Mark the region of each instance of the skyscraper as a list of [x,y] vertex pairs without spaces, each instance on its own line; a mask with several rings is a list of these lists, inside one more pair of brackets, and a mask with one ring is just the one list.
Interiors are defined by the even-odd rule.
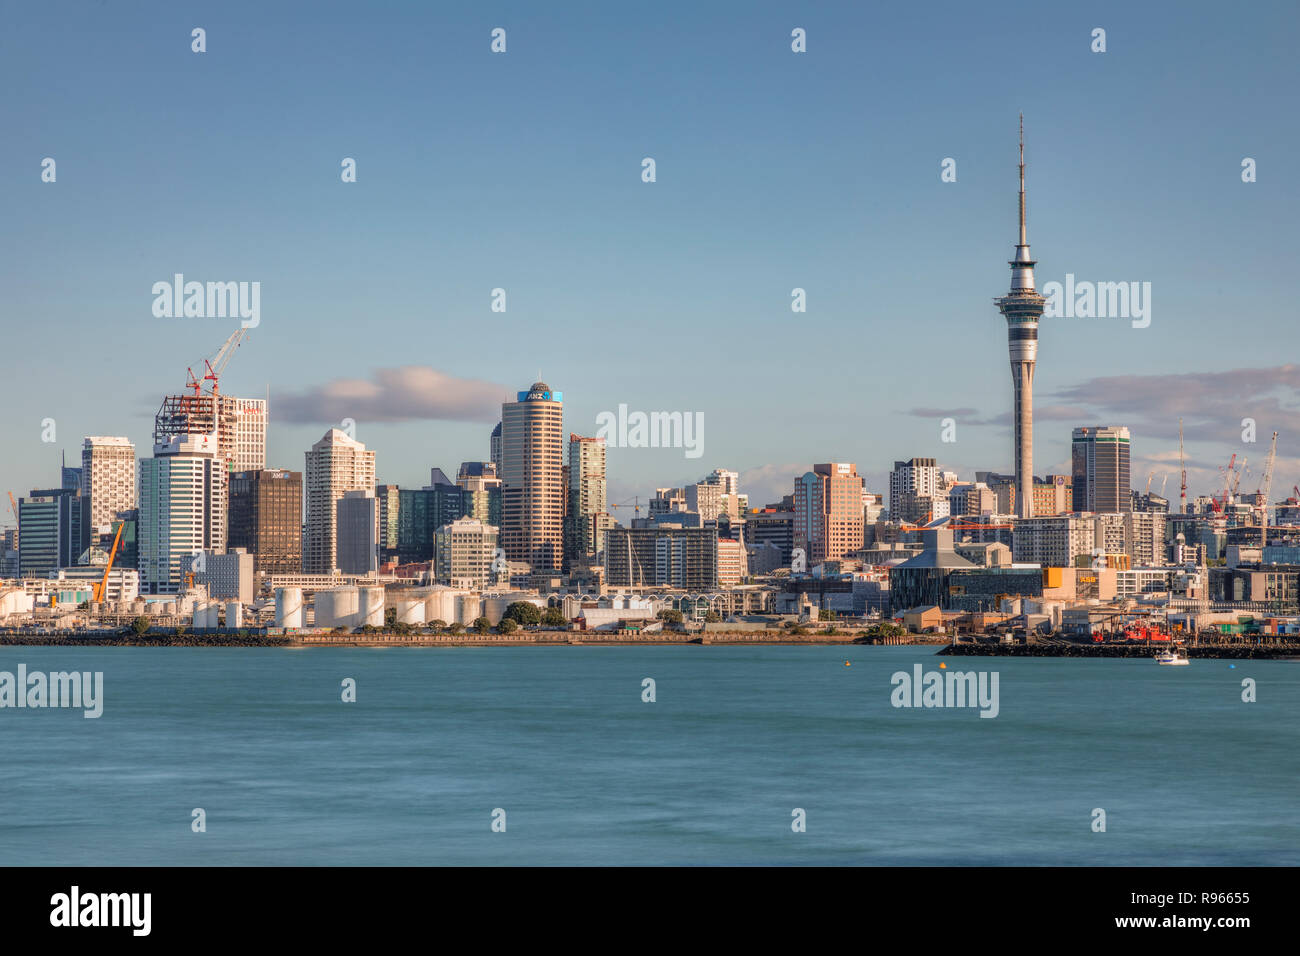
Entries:
[[825,463],[813,465],[813,470],[795,480],[793,533],[794,547],[804,549],[807,567],[837,559],[864,546],[864,514],[862,504],[863,480],[852,463]]
[[327,574],[335,570],[337,539],[336,503],[349,490],[375,491],[375,453],[339,429],[330,429],[306,454],[305,480],[307,501],[306,534],[303,557],[304,573]]
[[467,461],[460,464],[456,484],[465,491],[464,510],[465,516],[474,518],[498,529],[501,523],[502,503],[502,482],[496,465],[491,462]]
[[234,472],[229,477],[228,544],[230,548],[243,548],[253,556],[255,574],[297,574],[302,572],[302,473],[281,469]]
[[86,535],[87,546],[96,542],[96,536],[107,531],[119,512],[134,509],[136,505],[136,462],[134,445],[125,437],[88,436],[84,438],[81,459],[81,495],[88,500],[88,527]]
[[227,474],[215,434],[175,435],[168,440],[154,445],[154,457],[140,460],[140,485],[138,539],[141,592],[157,594],[179,592],[183,586],[183,576],[190,571],[192,559],[200,552],[224,553],[226,529]]
[[564,502],[563,497],[563,395],[542,382],[536,382],[526,391],[517,393],[517,402],[502,405],[502,443],[503,515],[500,543],[510,561],[527,562],[537,574],[559,572],[562,562]]
[[613,523],[607,511],[606,468],[606,447],[604,439],[569,434],[569,494],[566,521],[566,541],[565,556],[569,562],[592,557],[604,549],[606,532]]
[[245,399],[223,394],[198,393],[166,397],[155,418],[154,444],[164,443],[173,436],[192,434],[213,434],[217,436],[219,453],[228,471],[261,470],[265,468],[265,454],[267,419],[266,401],[262,399]]
[[76,565],[86,547],[81,536],[85,523],[85,500],[77,489],[55,489],[33,490],[29,496],[19,499],[17,540],[19,556],[19,574],[23,577],[44,577],[57,569]]
[[336,501],[336,556],[335,565],[340,571],[350,574],[366,574],[377,570],[379,548],[377,539],[378,519],[376,498],[373,490],[352,490],[346,492]]
[[1072,502],[1074,511],[1111,513],[1132,511],[1130,464],[1130,433],[1125,426],[1076,427],[1072,433]]
[[889,478],[889,512],[892,520],[913,523],[925,523],[948,515],[949,504],[947,493],[941,490],[941,474],[935,458],[913,458],[905,461],[895,461]]
[[1023,120],[1022,115],[1020,137],[1019,188],[1019,239],[1013,260],[1009,262],[1012,272],[1010,292],[994,301],[1007,322],[1009,351],[1014,393],[1014,465],[1017,515],[1022,518],[1033,517],[1033,471],[1032,398],[1037,349],[1038,326],[1046,301],[1035,289],[1034,265],[1027,240],[1024,173]]

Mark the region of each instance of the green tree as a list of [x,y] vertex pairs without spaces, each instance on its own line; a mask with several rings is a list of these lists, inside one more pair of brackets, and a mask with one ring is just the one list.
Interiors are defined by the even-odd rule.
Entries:
[[541,623],[546,626],[555,627],[563,626],[568,623],[561,609],[557,607],[548,607],[542,615],[541,619]]
[[149,631],[151,624],[149,617],[142,615],[136,617],[132,622],[130,626],[132,632],[137,636],[141,636]]
[[459,623],[452,623],[447,629],[448,633],[454,635],[458,635],[463,633],[465,629],[463,625]]
[[390,607],[385,610],[384,621],[385,625],[390,626],[396,624],[397,615],[397,611],[395,607]]
[[511,633],[517,629],[518,625],[513,618],[503,617],[498,627],[498,631],[503,634],[507,634]]
[[679,625],[683,623],[684,619],[684,615],[680,610],[674,609],[664,609],[657,614],[658,618],[670,624]]
[[428,628],[434,631],[441,631],[446,630],[448,626],[446,622],[440,619],[435,619],[427,624]]
[[540,608],[530,602],[512,602],[508,607],[504,616],[513,619],[517,623],[524,626],[535,625],[541,622],[542,613]]
[[837,614],[834,610],[823,608],[818,611],[818,619],[821,621],[833,621],[837,619]]
[[473,626],[476,632],[480,634],[487,634],[491,629],[491,625],[489,621],[486,617],[482,616],[474,621]]
[[710,610],[705,613],[704,620],[707,623],[717,623],[722,619],[716,611]]

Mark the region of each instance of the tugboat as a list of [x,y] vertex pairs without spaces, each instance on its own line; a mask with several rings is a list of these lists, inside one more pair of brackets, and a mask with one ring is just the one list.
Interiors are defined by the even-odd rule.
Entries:
[[1178,646],[1174,646],[1156,655],[1155,659],[1158,664],[1176,666],[1189,664],[1189,660],[1184,649]]

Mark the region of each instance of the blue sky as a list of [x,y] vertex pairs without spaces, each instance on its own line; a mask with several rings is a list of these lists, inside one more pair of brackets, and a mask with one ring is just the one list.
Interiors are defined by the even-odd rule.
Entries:
[[[1187,417],[1193,493],[1209,490],[1234,450],[1262,466],[1270,431],[1281,430],[1275,497],[1300,479],[1300,374],[1292,367],[1297,237],[1296,4],[899,5],[758,3],[383,3],[59,4],[11,6],[0,39],[4,140],[0,150],[3,394],[0,485],[17,493],[56,482],[59,450],[75,458],[82,434],[128,434],[144,456],[157,404],[236,327],[235,320],[154,318],[151,285],[171,277],[262,282],[262,318],[222,380],[228,393],[271,397],[270,465],[302,469],[304,452],[357,392],[340,382],[383,379],[382,370],[418,365],[441,373],[398,422],[380,397],[358,405],[357,437],[377,452],[380,479],[419,486],[430,468],[486,457],[493,402],[542,377],[566,396],[566,428],[590,435],[598,413],[619,407],[704,413],[704,457],[688,461],[679,450],[611,449],[612,500],[695,479],[717,466],[741,471],[764,501],[811,461],[853,459],[878,489],[893,459],[932,454],[951,470],[1011,469],[1006,329],[991,300],[1006,290],[1015,231],[1015,117],[1025,111],[1031,240],[1041,283],[1065,278],[1153,283],[1150,328],[1115,319],[1045,319],[1037,369],[1036,471],[1063,468],[1074,424],[1130,424],[1138,485],[1152,467],[1176,469],[1178,415]],[[940,443],[941,413],[957,418],[957,443]],[[1242,445],[1239,421],[1257,417],[1259,443]],[[790,312],[791,288],[807,289],[808,313]],[[507,53],[489,52],[492,28],[507,29]],[[807,30],[807,54],[790,52],[792,28]],[[342,158],[357,159],[357,183],[340,182]],[[1258,182],[1241,182],[1242,157],[1258,161]],[[57,160],[57,183],[41,183],[42,158]],[[207,53],[190,51],[193,27],[207,30]],[[1107,52],[1090,52],[1092,28],[1106,29]],[[56,419],[58,442],[41,443],[42,419]],[[957,160],[957,182],[939,181],[943,158]],[[657,183],[640,181],[645,156],[657,160]],[[489,311],[495,287],[507,290],[507,312]]]

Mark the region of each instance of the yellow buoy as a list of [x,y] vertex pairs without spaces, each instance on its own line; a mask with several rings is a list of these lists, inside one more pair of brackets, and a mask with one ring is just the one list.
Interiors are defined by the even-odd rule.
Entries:
[[845,661],[845,666],[851,666],[851,662],[849,661]]
[[940,668],[942,669],[946,669],[946,663],[942,662],[940,664]]

